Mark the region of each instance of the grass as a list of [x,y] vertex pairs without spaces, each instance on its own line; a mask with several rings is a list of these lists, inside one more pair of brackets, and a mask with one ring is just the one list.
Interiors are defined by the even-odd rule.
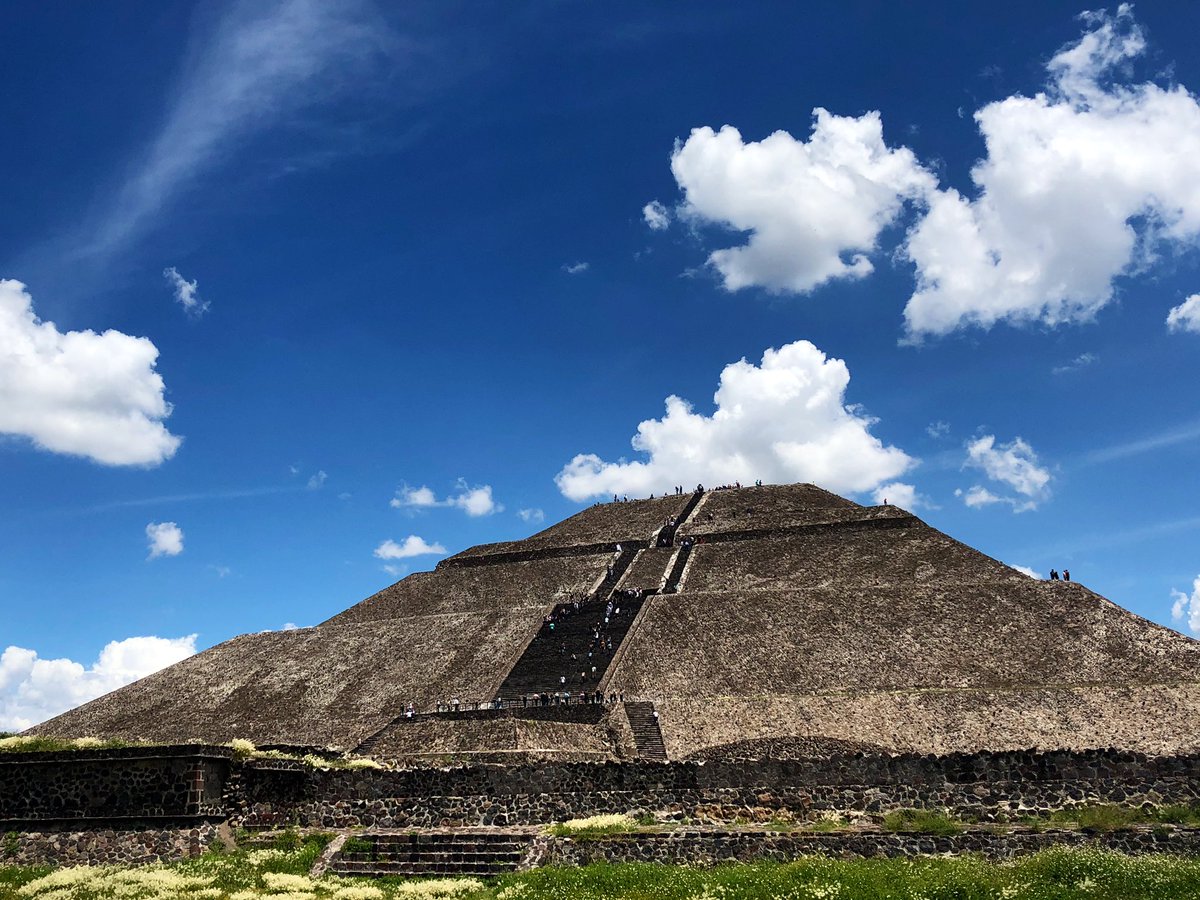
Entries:
[[1126,807],[1108,804],[1091,804],[1053,812],[1048,818],[1033,821],[1065,827],[1076,827],[1087,831],[1100,832],[1119,830],[1141,825],[1175,825],[1200,826],[1200,805],[1185,805],[1181,804],[1158,808],[1144,809],[1137,807]]
[[657,898],[664,900],[773,900],[785,898],[820,900],[1082,900],[1192,900],[1200,896],[1200,862],[1168,857],[1129,857],[1086,850],[1053,850],[1008,865],[992,864],[969,858],[946,859],[838,860],[811,858],[791,863],[759,863],[702,869],[651,865],[598,865],[577,869],[544,869],[499,879],[495,887],[498,900]]
[[954,820],[942,812],[922,809],[900,809],[884,815],[883,824],[884,830],[895,832],[913,832],[938,835],[951,835],[960,833],[963,829],[962,824]]
[[67,739],[45,736],[2,735],[0,739],[0,753],[51,752],[70,750],[117,749],[135,746],[132,742],[116,739],[103,739],[91,738]]
[[627,815],[619,814],[599,815],[586,818],[569,820],[551,826],[546,830],[553,835],[585,839],[605,835],[633,831],[638,827],[638,823]]
[[1160,856],[1129,857],[1090,849],[1052,849],[1010,864],[992,864],[973,858],[928,858],[852,860],[809,858],[789,863],[759,863],[701,868],[640,864],[602,864],[579,868],[545,868],[484,881],[473,879],[439,879],[429,880],[308,878],[307,873],[324,843],[310,838],[294,849],[273,849],[212,854],[177,864],[136,869],[62,869],[48,875],[47,869],[0,868],[0,900],[253,900],[257,898],[320,900],[568,900],[783,900],[1154,900],[1197,900],[1200,896],[1200,860]]

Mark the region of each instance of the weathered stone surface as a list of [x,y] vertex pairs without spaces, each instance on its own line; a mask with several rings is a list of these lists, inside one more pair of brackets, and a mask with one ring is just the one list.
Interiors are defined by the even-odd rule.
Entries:
[[[987,749],[1120,747],[1157,754],[1200,751],[1200,643],[1134,616],[1078,584],[1032,580],[892,506],[864,507],[808,484],[724,490],[629,502],[598,504],[525,540],[472,548],[386,589],[315,628],[236,638],[37,727],[41,734],[223,742],[241,736],[258,742],[355,747],[380,732],[412,702],[423,711],[456,697],[465,702],[492,700],[556,603],[601,586],[617,546],[642,549],[625,573],[626,587],[654,587],[673,554],[650,546],[666,519],[690,511],[675,535],[693,541],[678,593],[650,596],[622,635],[596,688],[655,703],[667,755],[682,759],[709,748],[760,740],[836,740],[903,751],[944,753]],[[572,727],[569,723],[483,725],[467,720],[449,720],[428,730],[429,746],[473,755],[529,751],[551,756],[623,758],[620,730]],[[413,754],[418,732],[397,733],[394,755]],[[554,664],[533,654],[534,678]]]
[[218,826],[211,823],[199,823],[186,827],[139,828],[135,827],[98,828],[89,830],[49,830],[16,832],[16,852],[0,859],[0,865],[32,866],[37,865],[69,866],[88,865],[144,865],[157,862],[175,861],[203,854],[219,839]]
[[1089,846],[1135,855],[1150,853],[1196,855],[1200,850],[1200,829],[1179,828],[1175,829],[1134,829],[1095,834],[1061,830],[1000,832],[976,829],[953,835],[940,836],[872,831],[856,831],[829,833],[786,833],[746,830],[733,831],[689,829],[657,834],[615,834],[584,840],[553,838],[547,843],[545,864],[585,865],[597,862],[651,862],[676,865],[709,866],[725,862],[766,859],[785,861],[812,855],[842,858],[863,858],[979,854],[993,860],[1005,860],[1057,846]]
[[226,747],[183,746],[49,753],[16,753],[0,755],[0,827],[5,823],[130,818],[174,818],[224,815],[222,795],[231,764],[232,752]]

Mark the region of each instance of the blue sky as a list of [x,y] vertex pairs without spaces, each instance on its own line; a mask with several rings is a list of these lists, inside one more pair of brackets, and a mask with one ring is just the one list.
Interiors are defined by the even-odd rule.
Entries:
[[1200,62],[1194,54],[1200,7],[1173,2],[1096,11],[1044,2],[964,10],[961,4],[784,4],[278,3],[33,5],[0,9],[5,214],[0,224],[0,638],[0,729],[21,727],[240,632],[310,625],[467,545],[522,537],[613,492],[638,496],[700,481],[814,481],[867,504],[886,497],[993,557],[1044,574],[1054,566],[1142,616],[1192,634],[1200,625],[1197,363],[1200,359]]

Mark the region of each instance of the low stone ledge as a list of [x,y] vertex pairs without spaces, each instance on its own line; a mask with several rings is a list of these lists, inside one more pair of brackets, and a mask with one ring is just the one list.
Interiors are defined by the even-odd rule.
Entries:
[[134,759],[141,760],[191,758],[198,759],[232,759],[235,753],[229,746],[209,744],[177,744],[173,745],[149,745],[109,748],[80,748],[50,751],[24,751],[0,753],[0,770],[9,765],[58,763],[65,762],[87,762],[99,760],[121,760]]
[[1157,853],[1191,856],[1200,855],[1200,828],[1137,828],[1100,833],[1071,830],[1021,830],[1002,832],[986,829],[971,829],[952,835],[874,831],[853,831],[818,833],[687,829],[663,833],[631,833],[599,836],[585,839],[558,837],[550,840],[543,859],[544,864],[583,865],[599,862],[649,862],[677,865],[714,865],[723,862],[765,860],[787,861],[806,856],[864,858],[978,854],[992,860],[1005,860],[1060,846],[1072,847],[1089,846],[1134,855]]
[[219,826],[211,821],[182,827],[101,827],[77,830],[47,828],[37,831],[16,831],[15,843],[6,847],[0,865],[34,866],[39,865],[63,866],[96,865],[145,865],[158,862],[170,862],[201,855],[220,839]]

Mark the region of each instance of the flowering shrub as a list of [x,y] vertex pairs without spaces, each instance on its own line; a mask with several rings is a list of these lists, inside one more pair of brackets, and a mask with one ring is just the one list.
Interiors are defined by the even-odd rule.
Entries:
[[606,814],[577,819],[568,820],[551,827],[550,833],[561,836],[581,836],[624,832],[632,830],[636,825],[633,819],[623,814]]

